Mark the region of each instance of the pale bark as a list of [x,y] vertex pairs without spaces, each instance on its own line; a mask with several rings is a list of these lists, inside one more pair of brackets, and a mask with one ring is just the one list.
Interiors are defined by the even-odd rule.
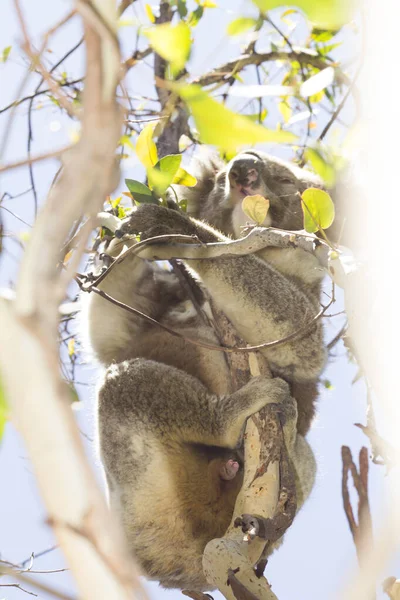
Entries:
[[122,115],[114,97],[120,71],[120,59],[116,34],[116,12],[114,0],[80,0],[76,3],[77,11],[82,14],[85,32],[87,68],[82,116],[82,136],[78,144],[66,153],[63,170],[39,216],[22,263],[14,303],[0,302],[0,368],[7,399],[11,406],[12,420],[24,439],[47,511],[49,522],[64,553],[82,599],[107,598],[114,600],[145,597],[145,593],[138,580],[138,574],[129,556],[121,530],[111,517],[87,460],[70,407],[68,387],[61,379],[59,372],[57,337],[59,304],[65,296],[67,286],[73,275],[73,269],[86,242],[90,224],[84,228],[74,256],[67,269],[57,268],[60,258],[60,250],[73,224],[85,216],[94,217],[117,182],[118,172],[116,167],[115,150],[120,136]]

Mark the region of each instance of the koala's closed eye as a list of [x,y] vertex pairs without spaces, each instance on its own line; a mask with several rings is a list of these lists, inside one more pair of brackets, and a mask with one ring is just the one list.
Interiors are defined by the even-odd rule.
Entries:
[[284,177],[278,177],[276,178],[276,182],[280,184],[291,184],[297,186],[297,181],[296,181],[292,178],[282,176]]

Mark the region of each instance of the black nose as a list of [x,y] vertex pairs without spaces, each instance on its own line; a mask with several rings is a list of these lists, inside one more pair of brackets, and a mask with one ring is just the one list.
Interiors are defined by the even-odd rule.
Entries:
[[243,157],[239,157],[233,161],[229,170],[229,177],[231,184],[234,184],[246,186],[256,183],[260,176],[261,166],[262,164],[260,160],[252,156],[247,156]]

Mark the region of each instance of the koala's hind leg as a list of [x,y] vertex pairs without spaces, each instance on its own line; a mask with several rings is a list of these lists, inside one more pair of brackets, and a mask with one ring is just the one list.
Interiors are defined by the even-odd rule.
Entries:
[[107,370],[99,395],[100,436],[104,433],[104,440],[109,439],[113,447],[112,451],[118,453],[117,446],[121,444],[120,451],[125,453],[134,435],[146,437],[146,431],[151,432],[162,444],[171,441],[203,444],[235,448],[239,442],[246,419],[269,403],[283,403],[290,398],[288,384],[279,378],[271,379],[261,376],[253,379],[241,389],[231,395],[219,397],[210,393],[198,379],[178,369],[153,361],[141,359],[134,359],[113,365]]

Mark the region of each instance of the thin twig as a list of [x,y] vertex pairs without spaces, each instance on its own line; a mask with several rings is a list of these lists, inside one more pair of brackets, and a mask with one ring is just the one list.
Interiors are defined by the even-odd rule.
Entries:
[[24,166],[39,162],[45,160],[53,158],[58,158],[67,151],[71,149],[74,145],[68,145],[58,150],[42,154],[34,157],[30,157],[11,163],[3,165],[0,165],[0,172],[8,171]]
[[76,600],[76,598],[57,589],[35,578],[31,578],[28,574],[17,572],[13,569],[5,566],[0,565],[0,574],[8,576],[13,578],[25,585],[31,586],[43,592],[61,600]]
[[[13,107],[17,107],[26,102],[34,99],[39,96],[47,94],[52,91],[48,87],[47,89],[38,91],[30,95],[24,97],[19,100],[15,100],[11,103],[0,109],[0,114],[4,113]],[[60,87],[70,87],[83,82],[84,80],[83,78],[79,78],[71,81],[57,81],[57,85]]]
[[83,292],[93,292],[119,307],[133,314],[142,318],[148,322],[159,327],[174,336],[182,339],[194,345],[212,350],[224,352],[256,352],[263,349],[274,347],[287,343],[307,333],[323,315],[328,308],[335,300],[334,295],[327,305],[322,307],[320,311],[315,316],[302,326],[290,334],[280,339],[251,346],[244,347],[226,346],[220,346],[204,342],[188,337],[173,329],[159,322],[151,317],[132,307],[119,301],[91,284],[85,284],[83,280],[83,276],[78,274],[75,279]]
[[355,84],[359,76],[363,66],[360,65],[351,83],[350,84],[346,93],[337,107],[333,113],[330,119],[319,136],[317,141],[322,141],[328,132],[330,128],[337,118],[341,112],[354,89]]
[[[359,456],[359,472],[353,460],[350,448],[346,446],[342,446],[342,463],[343,467],[342,476],[342,492],[343,504],[345,512],[356,549],[359,564],[362,566],[365,549],[371,546],[373,542],[372,529],[372,524],[368,494],[368,452],[366,447],[361,448]],[[354,485],[358,495],[358,524],[356,521],[351,504],[348,486],[348,473],[351,473]]]

